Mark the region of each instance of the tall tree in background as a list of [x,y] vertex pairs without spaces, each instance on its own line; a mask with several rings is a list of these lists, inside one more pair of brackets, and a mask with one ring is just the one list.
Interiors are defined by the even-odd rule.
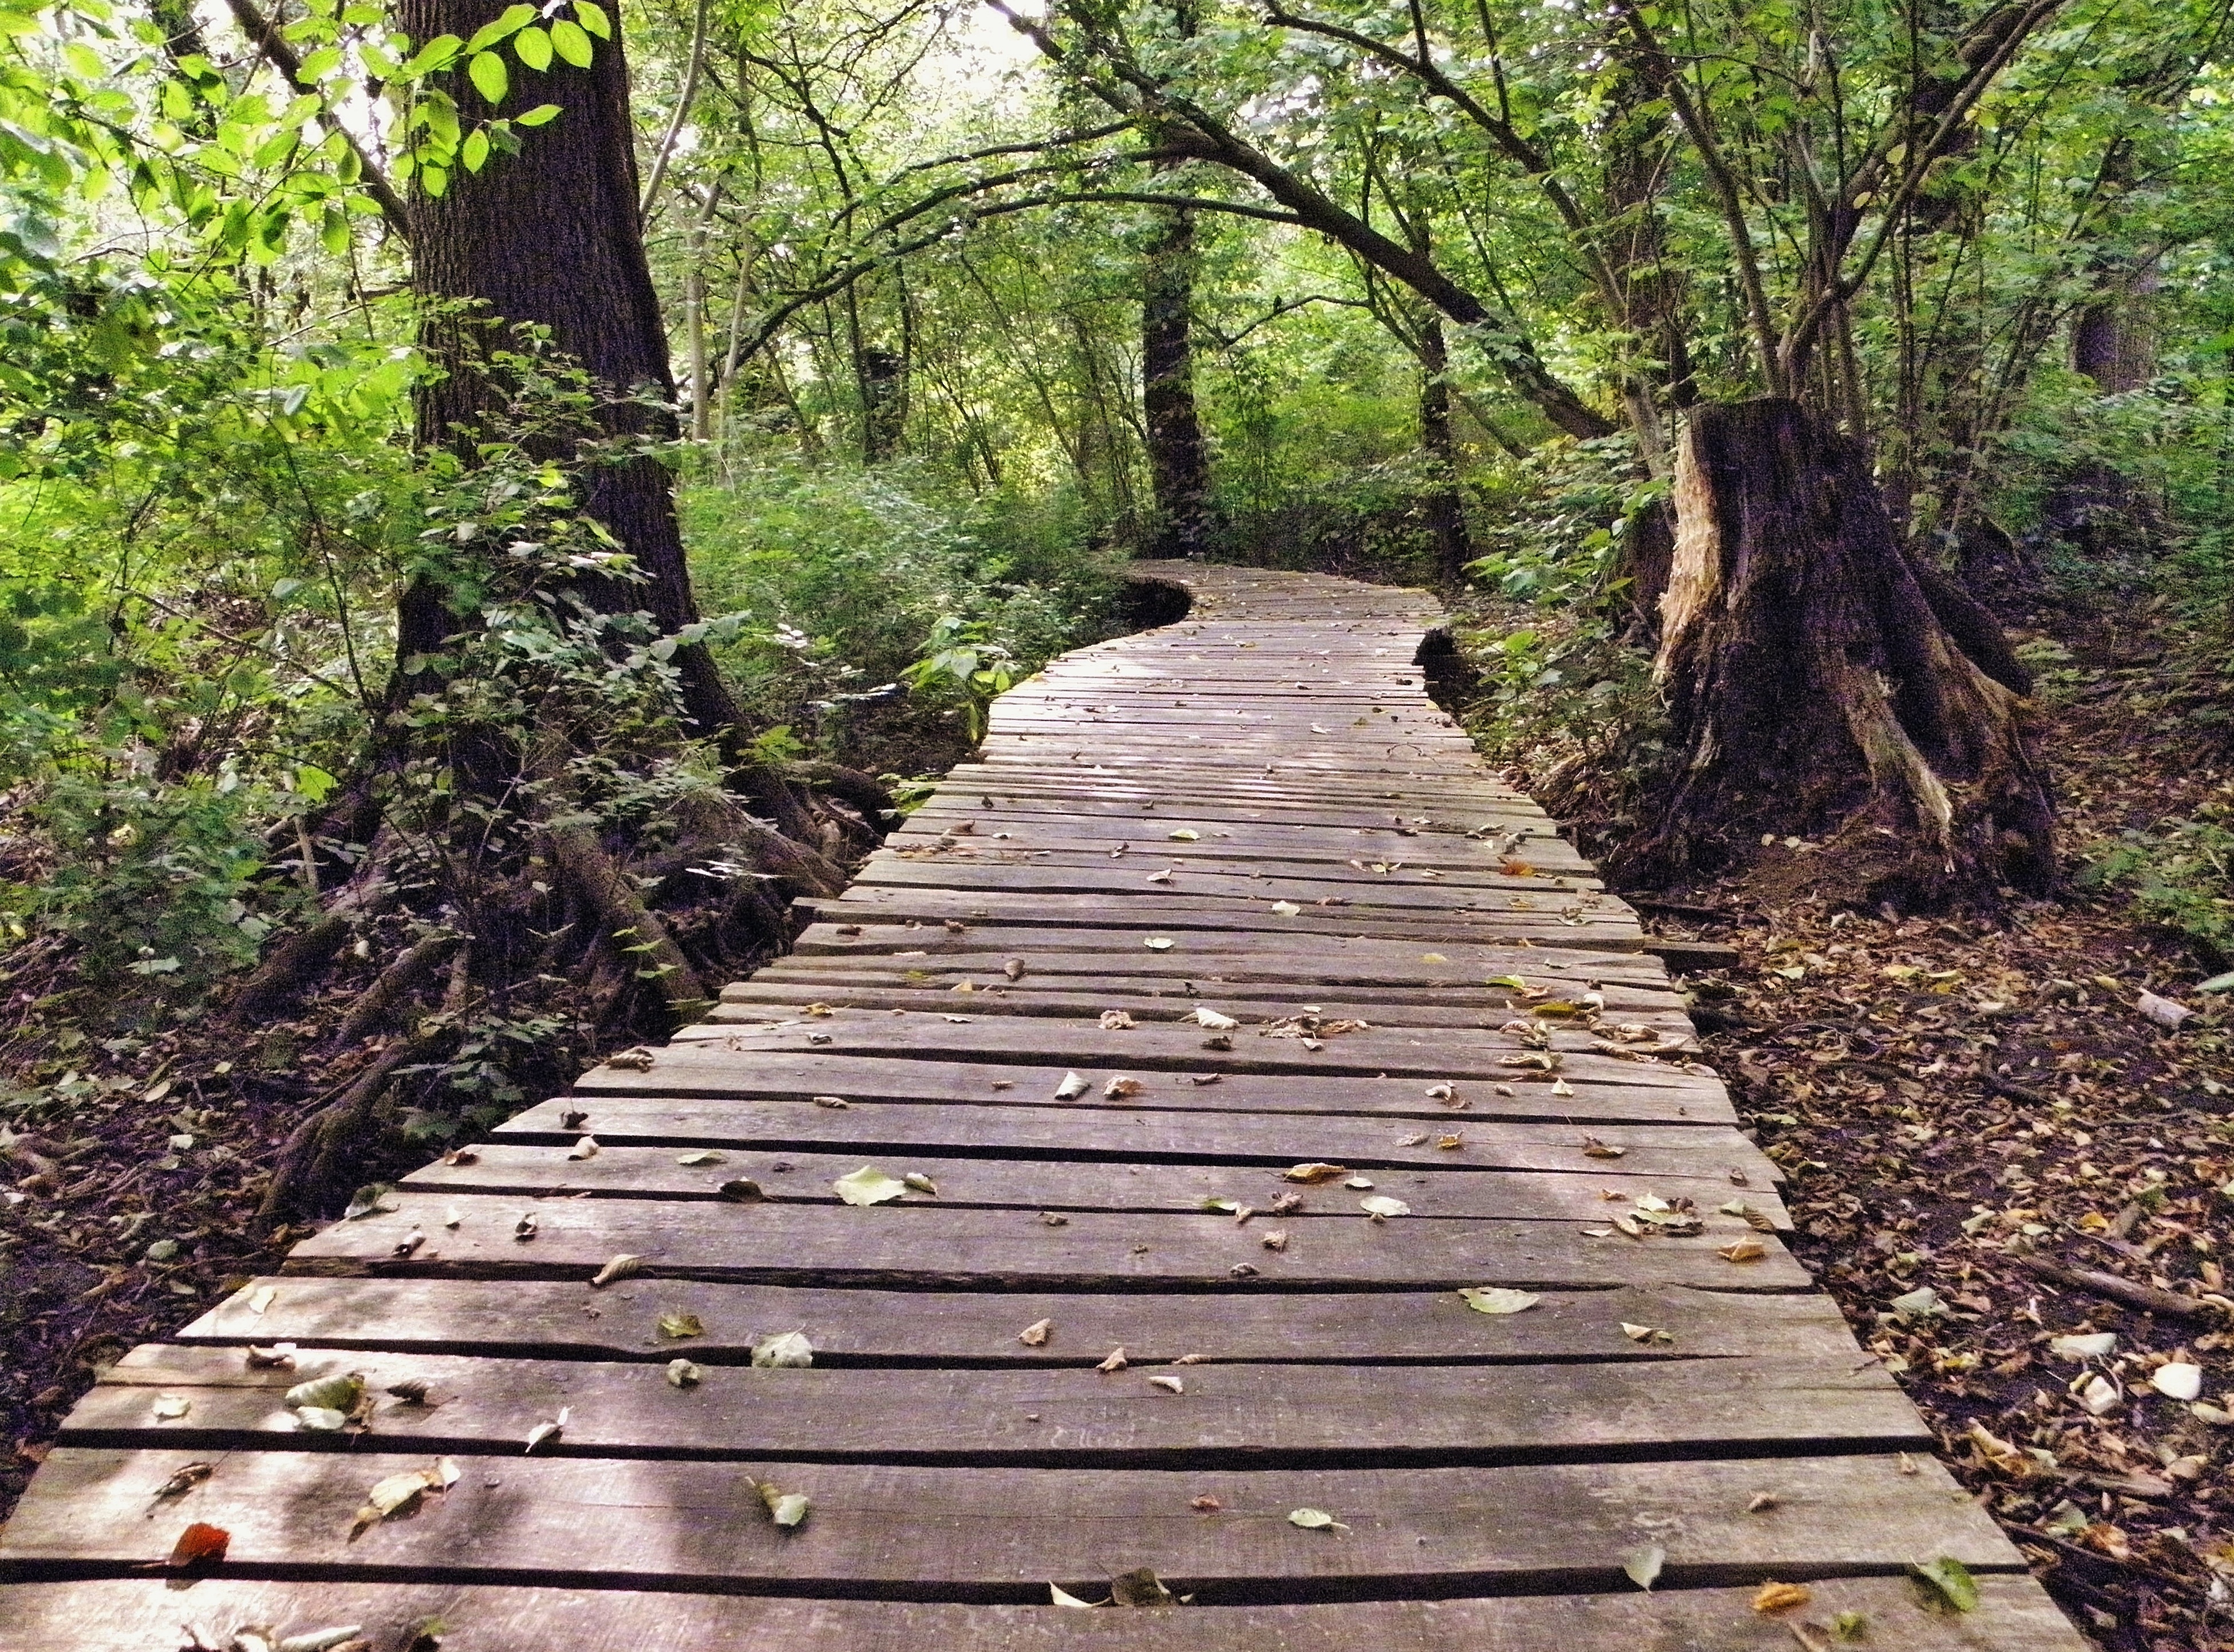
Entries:
[[[492,391],[481,359],[509,341],[484,323],[547,329],[552,347],[579,362],[592,380],[600,407],[595,435],[671,440],[676,434],[668,345],[643,243],[628,67],[618,27],[576,54],[586,65],[552,53],[540,72],[516,62],[490,112],[500,119],[555,105],[557,118],[520,134],[519,152],[447,173],[438,194],[423,169],[409,199],[414,288],[426,306],[424,346],[442,370],[421,394],[419,440],[433,447],[467,438],[490,405]],[[633,558],[641,583],[584,573],[577,594],[602,612],[648,611],[662,632],[671,635],[697,620],[668,469],[649,454],[598,467],[585,506]],[[472,624],[435,578],[420,577],[402,595],[399,659],[433,656],[450,634]],[[724,735],[741,721],[734,701],[704,645],[692,643],[674,651],[685,712],[701,735]],[[506,13],[499,0],[402,0],[398,18],[415,42],[473,36]]]
[[[1200,555],[1207,539],[1210,496],[1207,451],[1196,402],[1193,305],[1198,258],[1196,209],[1182,205],[1153,207],[1153,226],[1142,258],[1141,391],[1153,506],[1150,554],[1167,558]],[[1175,0],[1171,8],[1171,30],[1179,41],[1192,39],[1199,25],[1198,0]]]

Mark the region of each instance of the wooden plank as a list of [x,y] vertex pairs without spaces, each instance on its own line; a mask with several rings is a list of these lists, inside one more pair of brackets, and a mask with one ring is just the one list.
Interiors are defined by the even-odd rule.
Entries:
[[1066,926],[1062,930],[966,921],[951,929],[940,923],[835,920],[813,924],[800,935],[784,966],[806,967],[818,957],[876,955],[900,958],[995,951],[997,963],[1019,956],[1032,968],[1042,959],[1090,959],[1093,971],[1118,974],[1134,969],[1211,981],[1219,978],[1342,981],[1401,984],[1419,980],[1480,985],[1493,976],[1517,976],[1565,997],[1593,983],[1674,989],[1664,964],[1637,951],[1540,947],[1509,941],[1421,943],[1359,936],[1233,930],[1197,930],[1172,934],[1173,948],[1153,951],[1143,944],[1149,928],[1100,922]]
[[[964,859],[952,853],[908,859],[885,852],[860,868],[854,888],[956,889],[1004,893],[1129,895],[1144,891],[1161,898],[1231,898],[1315,904],[1332,898],[1360,910],[1387,908],[1434,911],[1464,904],[1480,912],[1561,911],[1568,904],[1594,911],[1629,911],[1609,896],[1592,909],[1585,904],[1601,888],[1595,879],[1486,877],[1429,878],[1415,872],[1387,878],[1281,868],[1277,862],[1257,872],[1212,865],[1186,865],[1166,854],[1127,855],[1122,864],[1085,857],[1000,862],[985,856]],[[1166,881],[1150,885],[1151,876]]]
[[[650,1068],[602,1066],[581,1074],[572,1096],[538,1105],[499,1129],[561,1132],[564,1113],[587,1107],[602,1121],[611,1111],[594,1097],[797,1100],[832,1094],[855,1103],[970,1103],[1092,1113],[1103,1109],[1352,1115],[1374,1118],[1563,1123],[1598,1132],[1601,1125],[1734,1123],[1736,1116],[1727,1094],[1570,1078],[1571,1094],[1554,1094],[1551,1074],[1519,1073],[1487,1081],[1453,1081],[1451,1105],[1433,1098],[1421,1080],[1252,1074],[1164,1073],[1087,1066],[1076,1068],[1088,1090],[1071,1101],[1055,1098],[1062,1074],[1048,1068],[839,1055],[734,1054],[715,1041],[686,1041],[652,1052]],[[990,1120],[944,1126],[923,1114],[931,1140],[950,1139],[954,1128],[983,1129]],[[828,1122],[800,1125],[787,1113],[771,1126],[787,1142],[792,1130],[826,1131]],[[1113,1100],[1107,1087],[1130,1076],[1145,1087]],[[1386,1154],[1389,1146],[1352,1139],[1360,1152]],[[1757,1168],[1766,1163],[1748,1152],[1728,1162]],[[1091,1146],[1091,1139],[1073,1133],[1059,1141],[1077,1147]],[[1646,1146],[1646,1139],[1607,1136],[1607,1140]],[[1580,1141],[1577,1133],[1558,1138],[1569,1147]]]
[[[1066,812],[1039,814],[972,806],[977,800],[949,798],[937,810],[919,809],[886,839],[895,850],[924,849],[952,837],[957,848],[1071,858],[1171,854],[1194,861],[1243,861],[1264,858],[1296,865],[1325,865],[1365,876],[1350,860],[1440,869],[1448,877],[1460,872],[1496,873],[1510,858],[1525,860],[1546,876],[1591,876],[1591,863],[1556,836],[1530,834],[1522,843],[1500,849],[1503,836],[1480,838],[1446,831],[1428,834],[1385,823],[1368,828],[1328,829],[1291,823],[1205,820],[1200,826],[1175,817],[1078,818]],[[1197,838],[1173,839],[1173,830],[1196,831]]]
[[[668,1313],[695,1314],[705,1329],[679,1350],[704,1363],[740,1363],[761,1339],[798,1329],[812,1340],[818,1366],[1093,1366],[1120,1345],[1143,1363],[1195,1356],[1212,1361],[1358,1365],[1595,1361],[1670,1362],[1751,1356],[1859,1364],[1865,1361],[1836,1306],[1823,1294],[1730,1294],[1672,1286],[1543,1293],[1537,1306],[1520,1315],[1483,1316],[1454,1292],[1216,1294],[900,1292],[626,1278],[593,1293],[575,1281],[323,1278],[287,1275],[246,1284],[177,1335],[181,1343],[297,1342],[300,1346],[509,1355],[560,1360],[598,1358],[667,1361],[679,1348],[658,1326]],[[1640,1342],[1621,1331],[1623,1322],[1666,1330],[1673,1341]],[[1044,1344],[1023,1345],[1019,1329],[1045,1319],[1054,1327]]]
[[[739,987],[798,987],[833,983],[950,990],[964,980],[994,993],[1076,993],[1090,989],[1152,997],[1278,1003],[1287,1009],[1307,999],[1331,1015],[1330,996],[1388,1016],[1408,1011],[1437,1009],[1465,1009],[1501,1021],[1532,1013],[1530,1002],[1511,986],[1490,987],[1454,970],[1455,983],[1360,983],[1327,978],[1368,970],[1316,967],[1304,957],[1290,963],[1159,963],[1153,954],[1105,950],[1101,951],[953,954],[903,958],[877,954],[786,958],[765,966]],[[1597,983],[1540,976],[1539,993],[1571,1001],[1586,990],[1600,994],[1610,1018],[1628,1019],[1630,1012],[1685,1016],[1685,1000],[1669,984],[1593,977]],[[1418,964],[1423,976],[1447,969],[1447,964]]]
[[[1206,853],[1194,842],[1160,836],[1118,854],[1088,845],[1046,843],[1036,847],[973,831],[957,838],[944,833],[898,842],[873,854],[861,870],[878,878],[889,868],[937,869],[963,878],[985,868],[987,886],[1004,886],[1023,874],[1049,879],[1061,873],[1090,879],[1079,886],[1132,891],[1151,876],[1168,872],[1174,880],[1215,876],[1255,885],[1272,878],[1325,883],[1336,893],[1355,893],[1359,888],[1414,887],[1433,891],[1484,890],[1527,893],[1603,887],[1584,865],[1554,866],[1530,861],[1527,873],[1507,872],[1504,857],[1480,864],[1457,860],[1440,866],[1419,862],[1383,847],[1374,859],[1361,844],[1346,857],[1329,853],[1301,858],[1275,847],[1214,843]],[[1526,859],[1516,849],[1509,859]]]
[[[1481,1587],[1612,1590],[1623,1584],[1622,1556],[1649,1542],[1664,1549],[1663,1589],[1845,1571],[1891,1572],[1919,1557],[1950,1555],[1976,1571],[2018,1570],[2022,1557],[1937,1464],[1870,1455],[1790,1459],[1375,1471],[1055,1471],[526,1457],[473,1459],[449,1491],[352,1538],[353,1513],[378,1479],[428,1466],[429,1453],[241,1452],[223,1458],[209,1479],[152,1520],[156,1492],[193,1453],[57,1447],[0,1537],[0,1563],[160,1566],[185,1521],[204,1520],[232,1533],[227,1564],[288,1573],[409,1574],[430,1581],[563,1579],[620,1588],[647,1583],[812,1592],[879,1591],[913,1598],[1043,1602],[1049,1580],[1087,1590],[1114,1572],[1142,1565],[1205,1602],[1323,1599],[1353,1584],[1447,1594]],[[791,1532],[758,1517],[757,1479],[808,1496],[813,1512]],[[1333,1512],[1347,1531],[1300,1531],[1287,1518],[1298,1506]],[[1780,1505],[1748,1514],[1747,1502],[1773,1483]],[[1207,1515],[1191,1505],[1206,1495],[1220,1505]]]
[[[714,1152],[715,1164],[682,1164],[710,1151],[608,1146],[587,1161],[572,1158],[568,1147],[497,1142],[472,1148],[467,1162],[438,1161],[405,1177],[402,1185],[416,1190],[539,1197],[583,1192],[594,1196],[716,1200],[720,1186],[737,1178],[751,1178],[772,1201],[838,1205],[832,1181],[859,1168],[861,1155]],[[1286,1195],[1301,1204],[1269,1224],[1284,1225],[1290,1218],[1355,1217],[1355,1198],[1285,1183],[1277,1171],[1225,1166],[1032,1162],[941,1156],[932,1171],[941,1207],[1200,1212],[1208,1200],[1225,1198],[1262,1211]],[[1421,1216],[1598,1223],[1611,1211],[1630,1208],[1644,1187],[1600,1176],[1441,1170],[1380,1177]],[[1649,1190],[1662,1199],[1685,1198],[1708,1211],[1733,1198],[1728,1180],[1655,1178]],[[1782,1230],[1791,1225],[1780,1198],[1765,1191],[1748,1194],[1747,1202]],[[918,1192],[905,1196],[911,1203],[931,1197]]]
[[[1662,1177],[1767,1191],[1781,1172],[1746,1139],[1721,1127],[1594,1123],[1587,1133],[1573,1126],[1455,1120],[1430,1127],[1328,1115],[1225,1114],[1157,1109],[976,1107],[964,1103],[856,1103],[837,1109],[811,1103],[630,1096],[616,1087],[542,1103],[499,1128],[498,1139],[569,1141],[585,1129],[604,1145],[889,1154],[912,1148],[941,1157],[1092,1159],[1114,1164],[1186,1163],[1252,1164],[1277,1170],[1314,1159],[1380,1172],[1441,1172],[1460,1169],[1584,1172],[1622,1183]],[[563,1128],[565,1117],[578,1110],[589,1114],[578,1131]],[[1460,1137],[1457,1147],[1441,1147],[1446,1134]]]
[[[1810,1277],[1770,1234],[1762,1260],[1734,1265],[1716,1252],[1750,1231],[1735,1218],[1708,1215],[1704,1234],[1637,1241],[1609,1228],[1543,1221],[1407,1217],[1288,1223],[1285,1250],[1265,1249],[1262,1227],[1238,1225],[1225,1215],[1078,1211],[1050,1225],[1035,1212],[890,1205],[863,1210],[774,1203],[737,1204],[421,1193],[404,1187],[389,1196],[393,1211],[333,1225],[294,1247],[285,1270],[487,1277],[590,1277],[618,1253],[641,1257],[645,1271],[662,1276],[776,1283],[1004,1290],[1433,1290],[1488,1284],[1533,1289],[1680,1284],[1734,1291],[1802,1290]],[[538,1224],[532,1242],[517,1238],[514,1224],[526,1213]],[[905,1156],[885,1166],[892,1174],[919,1165]]]
[[[988,1652],[1573,1652],[1582,1647],[1792,1652],[1787,1623],[1751,1611],[1751,1588],[1577,1596],[1195,1608],[1179,1611],[1068,1611],[1041,1605],[1011,1606],[358,1581],[261,1582],[224,1577],[193,1581],[146,1578],[13,1585],[3,1598],[16,1647],[88,1652],[169,1652],[190,1623],[206,1645],[223,1645],[238,1626],[271,1625],[282,1636],[356,1623],[381,1651],[408,1645],[418,1625],[439,1618],[470,1652],[552,1652],[557,1625],[566,1652],[643,1652],[647,1647],[715,1652],[918,1652],[942,1645]],[[1983,1576],[1978,1611],[1960,1616],[1927,1612],[1898,1579],[1853,1578],[1817,1581],[1806,1617],[1824,1622],[1846,1612],[1867,1620],[1872,1642],[1905,1652],[2088,1652],[2084,1642],[2030,1578]]]
[[1599,1041],[1584,1033],[1547,1029],[1549,1056],[1511,1034],[1480,1028],[1432,1029],[1365,1028],[1318,1039],[1316,1050],[1299,1036],[1268,1035],[1262,1028],[1244,1026],[1222,1035],[1226,1048],[1173,1003],[1168,1019],[1110,1029],[1094,1021],[972,1015],[966,1006],[937,1013],[828,1008],[776,1020],[753,1007],[718,1005],[705,1020],[678,1033],[676,1046],[709,1042],[734,1054],[827,1052],[910,1059],[962,1060],[1061,1066],[1083,1061],[1152,1071],[1288,1073],[1509,1081],[1515,1074],[1546,1073],[1610,1085],[1636,1083],[1707,1095],[1721,1090],[1719,1078],[1681,1051],[1672,1059],[1646,1059],[1643,1048]]
[[[1930,1433],[1891,1376],[1874,1362],[1727,1359],[1684,1368],[1628,1364],[1390,1367],[1219,1365],[990,1370],[771,1368],[705,1364],[688,1390],[675,1386],[661,1364],[331,1351],[298,1353],[294,1371],[249,1368],[243,1348],[145,1346],[131,1351],[72,1411],[57,1434],[64,1445],[123,1449],[415,1451],[502,1455],[516,1452],[534,1426],[569,1409],[564,1434],[540,1450],[553,1455],[1071,1468],[1383,1468],[1905,1450],[1929,1450]],[[357,1373],[371,1399],[365,1437],[323,1440],[299,1431],[282,1397],[297,1381]],[[392,1387],[423,1383],[423,1401],[395,1398]],[[183,1417],[157,1417],[173,1395],[189,1402]],[[1151,1378],[1183,1384],[1176,1394]]]
[[[1526,911],[1510,904],[1494,911],[1459,905],[1444,910],[1303,904],[1294,915],[1272,912],[1272,897],[1137,895],[1125,899],[1124,920],[1143,935],[1241,929],[1307,936],[1337,935],[1411,938],[1429,945],[1447,942],[1514,944],[1523,937],[1536,945],[1636,950],[1643,937],[1631,915],[1608,904],[1610,898],[1580,892]],[[1113,914],[1107,897],[1050,893],[869,887],[833,898],[802,897],[794,902],[795,910],[833,923],[962,922],[1064,929],[1108,922]]]
[[[1140,983],[1089,989],[1075,977],[1064,987],[1024,980],[1011,983],[998,967],[977,976],[953,971],[950,979],[910,982],[899,970],[882,980],[819,972],[771,978],[769,971],[722,989],[721,1002],[754,1020],[797,1017],[818,1002],[828,1008],[1039,1017],[1094,1017],[1115,1009],[1145,1021],[1186,1015],[1197,1003],[1240,1020],[1244,1030],[1308,1012],[1324,1018],[1361,1020],[1382,1029],[1430,1028],[1482,1031],[1526,1019],[1527,1013],[1493,1001],[1503,996],[1484,989],[1460,1003],[1418,1003],[1398,993],[1359,1002],[1331,997],[1320,990],[1230,991],[1209,983]],[[1689,1018],[1675,1003],[1613,1009],[1604,1019],[1613,1023],[1652,1028],[1662,1045],[1688,1043],[1695,1035]],[[1567,1016],[1537,1022],[1559,1049],[1595,1048],[1591,1037]]]

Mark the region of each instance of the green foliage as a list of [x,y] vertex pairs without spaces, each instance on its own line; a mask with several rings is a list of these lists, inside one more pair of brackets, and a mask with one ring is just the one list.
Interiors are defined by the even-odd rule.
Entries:
[[938,490],[931,476],[902,467],[868,470],[775,456],[734,463],[723,476],[687,487],[682,500],[695,580],[705,604],[739,611],[740,630],[716,650],[757,721],[789,728],[803,750],[879,767],[889,754],[872,748],[874,718],[900,685],[960,699],[974,740],[984,692],[999,670],[1018,676],[1110,625],[1117,584],[1114,564],[1071,538],[1064,519],[1016,498],[957,499]]
[[2234,808],[2207,805],[2200,819],[2166,820],[2148,830],[2128,830],[2097,852],[2075,879],[2082,887],[2124,889],[2144,917],[2186,937],[2215,963],[2234,963]]

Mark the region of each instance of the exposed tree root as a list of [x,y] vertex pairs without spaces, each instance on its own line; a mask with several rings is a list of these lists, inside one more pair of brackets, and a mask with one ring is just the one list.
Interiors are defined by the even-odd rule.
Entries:
[[447,1032],[395,1041],[330,1100],[304,1118],[282,1144],[258,1218],[267,1226],[312,1213],[358,1182],[365,1145],[375,1131],[377,1107],[397,1069],[435,1059],[450,1041]]
[[389,964],[354,1003],[336,1035],[336,1041],[344,1046],[354,1043],[382,1029],[399,1004],[431,978],[461,948],[465,937],[454,933],[438,933],[428,937],[411,946]]

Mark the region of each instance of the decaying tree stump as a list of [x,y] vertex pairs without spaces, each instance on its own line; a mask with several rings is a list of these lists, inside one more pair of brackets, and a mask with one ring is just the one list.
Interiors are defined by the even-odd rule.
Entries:
[[1832,432],[1793,401],[1767,400],[1698,409],[1689,419],[1676,477],[1677,535],[1655,671],[1673,722],[1681,765],[1659,801],[1636,858],[1648,868],[1677,878],[1725,870],[1757,854],[1765,833],[1816,845],[1809,873],[1826,892],[1909,908],[1995,898],[2001,889],[2040,892],[2054,881],[2053,806],[2035,746],[2030,679],[1988,614],[1935,570],[1911,560],[1899,543],[1859,444]]

